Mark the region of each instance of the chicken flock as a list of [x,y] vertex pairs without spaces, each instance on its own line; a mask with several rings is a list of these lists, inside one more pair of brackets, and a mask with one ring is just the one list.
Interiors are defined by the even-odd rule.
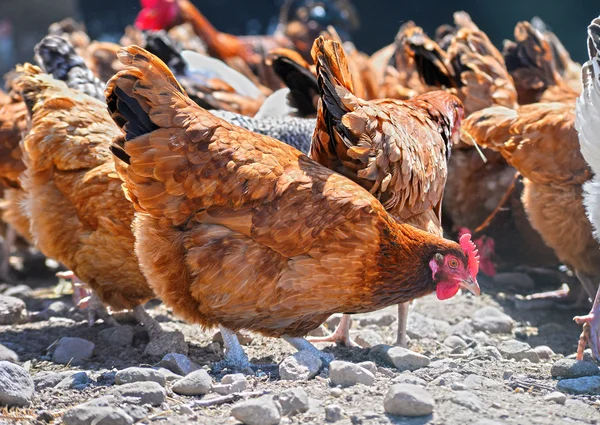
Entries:
[[[453,24],[440,26],[432,39],[413,22],[404,22],[392,43],[370,56],[356,49],[348,35],[355,23],[350,4],[342,2],[287,2],[273,36],[235,36],[217,31],[189,0],[144,0],[135,24],[126,28],[120,45],[90,40],[83,27],[70,19],[52,25],[35,49],[35,64],[20,65],[6,76],[6,92],[0,92],[0,175],[4,240],[0,273],[10,279],[10,251],[29,244],[66,267],[75,285],[74,300],[88,309],[91,325],[97,317],[117,325],[110,311],[131,310],[153,339],[170,337],[142,307],[150,299],[159,298],[181,318],[204,327],[220,327],[226,349],[224,365],[240,370],[251,365],[235,335],[241,328],[284,339],[298,349],[313,350],[327,362],[332,358],[310,342],[334,342],[355,346],[349,334],[351,315],[398,304],[398,345],[406,346],[406,325],[410,302],[434,291],[440,300],[451,298],[462,289],[479,296],[478,272],[491,276],[504,270],[552,271],[565,264],[580,281],[565,295],[582,310],[593,299],[591,313],[574,318],[583,327],[577,355],[581,358],[587,343],[600,360],[600,187],[600,18],[588,27],[589,61],[582,67],[573,61],[559,40],[539,19],[516,24],[513,41],[507,41],[501,53],[465,12],[456,12]],[[346,313],[331,336],[304,339],[333,313]]]

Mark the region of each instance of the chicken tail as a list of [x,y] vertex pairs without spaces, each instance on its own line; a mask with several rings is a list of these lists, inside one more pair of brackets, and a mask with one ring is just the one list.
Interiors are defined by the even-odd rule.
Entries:
[[582,69],[582,75],[583,89],[581,94],[577,100],[575,125],[578,132],[582,155],[593,170],[596,175],[600,175],[600,143],[598,143],[598,134],[600,131],[600,83],[598,79],[600,78],[600,17],[592,21],[588,28],[588,46],[589,60],[584,65]]
[[65,82],[69,88],[82,92],[97,99],[104,101],[104,85],[90,70],[83,59],[75,50],[69,41],[65,38],[54,35],[48,35],[35,46],[35,59],[39,66],[47,73],[51,75],[56,79]]
[[288,96],[288,100],[291,106],[296,109],[299,116],[307,117],[316,115],[317,111],[316,105],[319,94],[319,87],[317,79],[310,70],[309,66],[297,52],[286,49],[277,49],[269,53],[267,61],[277,75],[290,90]]
[[451,88],[456,86],[454,73],[450,68],[446,66],[446,54],[436,42],[431,39],[423,32],[422,28],[416,26],[409,28],[398,38],[398,42],[408,49],[414,60],[417,71],[422,82],[429,86],[438,87]]

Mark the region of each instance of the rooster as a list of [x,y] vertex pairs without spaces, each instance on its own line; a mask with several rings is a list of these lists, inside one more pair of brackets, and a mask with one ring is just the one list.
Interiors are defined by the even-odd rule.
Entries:
[[136,238],[136,252],[145,275],[153,289],[174,312],[190,322],[206,326],[220,326],[224,336],[227,358],[234,367],[243,367],[249,363],[233,331],[243,329],[253,330],[272,337],[282,337],[299,349],[319,350],[301,338],[335,312],[354,313],[372,311],[434,292],[442,299],[453,297],[461,287],[479,294],[477,281],[478,261],[476,249],[466,234],[458,244],[394,220],[371,194],[350,180],[316,163],[297,150],[274,139],[247,131],[217,118],[191,101],[163,62],[136,45],[120,51],[119,58],[128,67],[109,82],[106,93],[110,113],[123,132],[112,147],[126,192],[137,211],[133,227]]

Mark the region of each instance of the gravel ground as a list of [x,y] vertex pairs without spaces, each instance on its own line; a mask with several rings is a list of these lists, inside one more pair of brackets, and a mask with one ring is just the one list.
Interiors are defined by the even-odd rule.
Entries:
[[[464,294],[442,303],[431,295],[414,303],[409,320],[410,351],[392,347],[396,328],[396,308],[355,316],[352,333],[356,340],[371,348],[347,348],[318,344],[337,361],[319,368],[320,361],[305,354],[290,357],[296,351],[284,341],[244,333],[243,343],[252,362],[262,366],[252,374],[240,375],[227,370],[215,372],[214,364],[222,359],[222,348],[215,330],[189,325],[175,318],[164,305],[153,301],[147,308],[166,330],[182,332],[187,343],[187,354],[148,355],[148,334],[125,315],[117,315],[122,326],[113,329],[100,322],[89,328],[85,314],[74,310],[68,296],[57,297],[52,290],[55,280],[25,282],[28,286],[8,287],[0,299],[0,358],[0,375],[0,403],[13,406],[0,412],[0,424],[124,424],[141,423],[164,424],[318,424],[322,423],[353,424],[591,424],[600,423],[600,370],[595,363],[572,361],[580,329],[572,320],[573,315],[584,313],[585,309],[567,309],[544,303],[529,304],[516,299],[515,294],[499,292],[497,286],[481,278],[483,296],[477,298]],[[33,314],[36,321],[23,323],[25,315],[46,309],[43,314]],[[334,315],[326,324],[331,330],[339,318]],[[298,380],[283,380],[280,375]]]

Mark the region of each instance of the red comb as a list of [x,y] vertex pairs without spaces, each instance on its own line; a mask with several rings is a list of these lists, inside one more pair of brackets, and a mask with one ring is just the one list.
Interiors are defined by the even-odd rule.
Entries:
[[479,260],[478,251],[475,244],[471,240],[471,236],[469,233],[465,233],[459,238],[460,245],[468,259],[468,267],[472,277],[476,278],[479,268]]

